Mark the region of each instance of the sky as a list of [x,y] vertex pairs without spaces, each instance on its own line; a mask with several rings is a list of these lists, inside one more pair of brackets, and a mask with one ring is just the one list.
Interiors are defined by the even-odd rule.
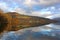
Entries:
[[[35,15],[35,17],[37,13],[37,16],[45,15],[47,16],[52,14],[60,13],[59,10],[60,12],[60,0],[0,0],[0,8],[6,12],[15,11],[20,13],[23,14]],[[48,14],[49,15],[47,15],[47,14]],[[44,17],[45,17],[46,16],[44,16]]]
[[[21,14],[31,15],[31,16],[40,16],[40,17],[46,17],[47,18],[53,19],[54,17],[60,17],[59,15],[60,15],[60,0],[0,0],[0,9],[2,9],[4,12],[17,12]],[[52,25],[48,25],[52,27]],[[55,25],[55,26],[57,26]],[[53,25],[54,26],[54,25]],[[54,27],[53,28],[54,28]]]
[[[0,0],[0,9],[1,9],[5,12],[17,12],[21,14],[24,14],[33,16],[37,16],[44,17],[52,19],[55,17],[60,17],[60,0]],[[50,24],[52,25],[46,25],[42,27],[41,27],[32,28],[28,29],[34,31],[29,33],[33,33],[30,35],[33,35],[34,32],[39,32],[38,34],[41,32],[39,31],[43,31],[42,33],[44,33],[49,34],[45,32],[43,32],[46,31],[51,32],[51,28],[49,27],[52,27],[52,29],[59,29],[60,25],[56,25]],[[9,35],[8,33],[9,37],[11,37],[14,36],[15,38],[15,34],[11,33],[13,34],[9,33]],[[4,39],[5,40],[5,38],[6,35],[4,35],[1,40]],[[19,33],[19,32],[19,30],[18,33],[17,32],[15,33],[20,34],[22,32]],[[56,36],[54,34],[54,33],[50,35]],[[28,37],[30,34],[28,34],[28,36],[26,35],[24,36]],[[35,40],[38,40],[38,38],[36,39],[32,38]],[[27,32],[23,31],[24,34]],[[55,27],[54,28],[54,26],[55,26]],[[22,35],[23,35],[23,34],[22,33]],[[12,36],[10,36],[10,35],[11,35]],[[7,38],[8,36],[6,37]],[[38,37],[38,36],[37,35],[37,37]],[[41,36],[39,36],[39,37],[40,37]],[[7,39],[6,39],[7,40],[9,39]],[[12,38],[12,40],[13,40],[13,39]],[[14,38],[14,40],[15,40],[15,39]],[[16,38],[16,40],[17,40],[17,39]],[[23,40],[23,39],[22,38],[22,40]],[[27,40],[28,40],[29,39],[27,39]]]

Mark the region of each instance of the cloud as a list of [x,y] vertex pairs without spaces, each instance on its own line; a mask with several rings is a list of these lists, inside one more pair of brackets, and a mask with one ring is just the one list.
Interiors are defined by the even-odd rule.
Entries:
[[46,5],[50,5],[60,2],[60,0],[40,0],[39,4]]
[[[36,13],[40,13],[40,15],[39,14],[36,15],[41,16],[41,14],[45,13],[45,14],[51,15],[49,13],[52,13],[49,11],[44,12],[46,10],[42,9],[42,10],[44,10],[43,13],[41,13],[41,9],[40,8],[42,8],[46,6],[47,7],[47,6],[52,6],[52,5],[60,2],[60,0],[18,0],[16,1],[16,0],[14,0],[15,2],[18,3],[18,5],[21,5],[20,8],[26,11],[26,13],[32,13],[32,15],[36,14]],[[34,10],[39,10],[37,12],[34,12]],[[20,1],[21,3],[19,3]],[[45,17],[46,15],[44,16]],[[22,6],[22,5],[24,5]],[[38,8],[38,7],[40,7]],[[54,8],[52,7],[52,8]],[[37,7],[36,6],[37,6]],[[53,11],[53,10],[52,10]],[[39,12],[40,11],[40,12]]]
[[[25,10],[22,12],[26,11],[24,12],[29,13],[35,10],[42,10],[40,9],[46,6],[53,5],[51,4],[59,3],[60,1],[60,0],[15,0],[11,1],[13,0],[9,1],[5,0],[5,1],[0,3],[3,5],[0,6],[4,6],[1,8],[4,9],[6,12],[7,10],[10,11],[16,9],[20,8],[18,9]],[[10,2],[12,3],[9,3]],[[3,4],[3,3],[4,3],[5,4]],[[18,7],[18,8],[17,8],[17,7]]]
[[45,17],[51,16],[52,15],[50,11],[32,11],[31,14],[28,15],[34,16]]
[[35,16],[37,16],[49,18],[50,16],[54,16],[55,14],[59,14],[60,12],[59,8],[58,8],[55,6],[49,6],[51,7],[44,8],[38,11],[32,11],[30,15]]
[[10,11],[12,12],[16,12],[20,14],[27,14],[25,10],[22,9],[17,7],[18,8],[14,8],[14,9]]
[[2,2],[0,2],[0,9],[3,9],[1,10],[6,11],[8,9],[8,5],[6,3]]
[[41,5],[45,6],[50,5],[57,3],[59,3],[60,1],[60,0],[25,0],[24,4],[29,5],[27,6],[37,5]]
[[[19,4],[25,4],[29,6],[34,5],[53,5],[51,4],[59,3],[60,1],[60,0],[13,0],[13,3],[14,2],[18,3]],[[12,0],[10,1],[11,2],[12,2]],[[6,1],[8,0],[4,0]]]

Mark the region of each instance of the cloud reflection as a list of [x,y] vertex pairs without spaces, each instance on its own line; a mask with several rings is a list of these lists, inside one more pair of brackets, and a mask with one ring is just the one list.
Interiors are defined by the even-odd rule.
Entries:
[[[21,14],[25,14],[29,15],[36,16],[44,17],[52,19],[57,16],[59,16],[60,18],[60,6],[59,6],[60,4],[59,2],[60,2],[60,0],[12,0],[14,1],[10,0],[1,0],[0,4],[0,8],[3,10],[5,11],[3,12],[10,12],[11,10],[11,12],[15,11]],[[37,28],[32,28],[28,30],[27,29],[25,30],[14,32],[12,32],[4,33],[1,39],[0,40],[60,40],[60,32],[59,34],[60,30],[59,32],[60,28],[60,26],[55,25],[51,24],[53,25],[46,26],[46,25],[42,27],[37,27],[39,28],[35,27]],[[55,3],[59,3],[59,4],[59,5],[58,5]],[[59,30],[57,30],[58,28]]]

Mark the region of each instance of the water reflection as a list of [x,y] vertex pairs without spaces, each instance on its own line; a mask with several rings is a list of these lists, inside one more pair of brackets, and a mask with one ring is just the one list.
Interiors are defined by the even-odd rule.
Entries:
[[25,30],[21,35],[20,32],[22,31],[17,32],[19,33],[13,32],[10,32],[4,35],[3,34],[2,40],[60,40],[60,34],[58,32],[60,31],[50,31],[52,32],[45,31],[35,32],[31,30]]
[[[22,30],[23,31],[9,32],[7,33],[7,32],[1,35],[1,37],[0,40],[60,40],[60,25],[50,24],[49,25],[45,25],[46,26],[38,27],[38,28],[32,28],[28,30],[26,29],[26,30]],[[23,4],[19,2],[19,3],[18,2],[17,3],[14,1],[11,0],[11,1],[8,1],[7,2],[3,0],[2,0],[2,2],[0,2],[1,5],[0,6],[2,10],[4,10],[6,12],[6,11],[16,11],[16,12],[19,12],[25,14],[26,13],[25,10],[28,11],[29,14],[29,11],[33,13],[30,13],[30,15],[41,16],[41,17],[46,17],[52,19],[56,17],[60,17],[60,14],[58,14],[60,12],[59,10],[55,9],[55,7],[54,8],[46,8],[46,9],[41,9],[40,11],[33,11],[33,12],[31,11],[32,9],[29,8],[28,6],[24,5]],[[25,10],[23,10],[24,8]],[[34,9],[34,6],[33,9]],[[10,2],[12,2],[10,3]],[[23,8],[21,9],[21,8]],[[52,9],[54,9],[52,10]],[[4,5],[4,6],[3,6]],[[2,7],[3,6],[3,7]],[[59,12],[58,11],[59,11]]]

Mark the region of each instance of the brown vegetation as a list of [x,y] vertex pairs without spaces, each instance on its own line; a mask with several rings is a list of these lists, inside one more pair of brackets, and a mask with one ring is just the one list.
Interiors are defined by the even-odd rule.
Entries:
[[23,15],[22,15],[15,12],[9,12],[5,13],[2,11],[0,11],[0,33],[4,31],[15,31],[25,28],[33,27],[45,25],[51,23],[53,22],[49,19],[40,17],[33,16]]

